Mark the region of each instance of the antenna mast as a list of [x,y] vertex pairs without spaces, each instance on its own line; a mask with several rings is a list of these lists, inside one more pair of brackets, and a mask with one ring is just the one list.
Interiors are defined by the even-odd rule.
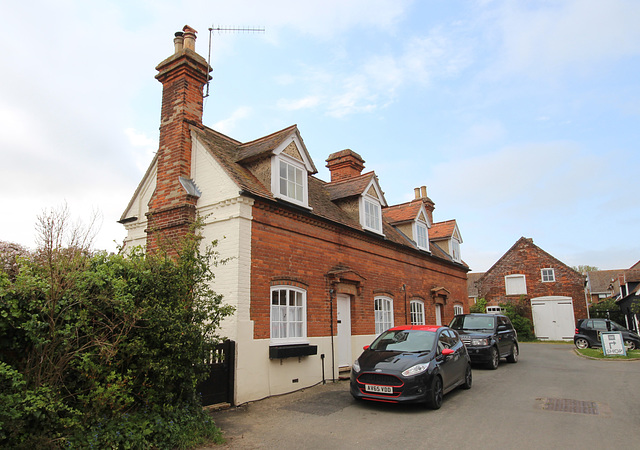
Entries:
[[[222,33],[265,33],[265,27],[231,27],[217,26],[213,26],[208,29],[209,33],[208,56],[207,63],[210,68],[211,56],[212,34],[214,31]],[[209,97],[209,91],[210,81],[208,78],[206,86],[206,92],[204,98]]]

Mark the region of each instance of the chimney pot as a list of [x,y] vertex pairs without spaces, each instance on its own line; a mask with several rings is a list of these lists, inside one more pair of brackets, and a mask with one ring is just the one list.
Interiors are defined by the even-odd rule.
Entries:
[[414,188],[415,198],[416,200],[421,198],[420,192],[420,188]]
[[187,25],[186,24],[183,28],[184,36],[184,48],[190,50],[195,51],[195,45],[196,35],[197,31]]
[[175,52],[176,53],[174,54],[181,53],[183,49],[184,39],[184,33],[181,31],[175,33],[174,42]]
[[427,198],[427,191],[426,186],[421,186],[421,192],[422,198]]

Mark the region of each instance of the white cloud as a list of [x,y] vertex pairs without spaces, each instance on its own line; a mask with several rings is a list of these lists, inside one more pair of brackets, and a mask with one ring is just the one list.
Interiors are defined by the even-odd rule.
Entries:
[[147,136],[143,133],[132,128],[126,128],[124,131],[130,143],[135,155],[135,164],[139,171],[143,173],[147,170],[149,164],[157,150],[159,145],[158,140]]
[[291,111],[313,108],[317,106],[320,102],[320,97],[311,95],[303,98],[292,100],[282,99],[278,101],[277,106],[280,109]]
[[626,57],[640,55],[640,3],[626,0],[567,0],[560,2],[536,3],[535,9],[527,2],[504,2],[497,19],[497,26],[502,30],[503,57],[498,63],[504,70],[538,76],[548,76],[554,73],[566,71],[576,72],[581,70],[595,68],[602,64]]
[[232,112],[231,116],[214,124],[213,129],[225,134],[231,135],[235,131],[239,124],[242,120],[248,118],[251,114],[253,108],[247,107],[240,107]]
[[[245,24],[249,22],[258,25],[265,25],[269,30],[284,26],[293,28],[302,33],[325,39],[332,37],[337,33],[349,32],[360,26],[376,27],[383,29],[392,29],[405,13],[412,0],[308,0],[303,2],[296,0],[271,0],[267,2],[251,0],[237,0],[233,2],[217,2],[215,6],[215,16],[217,20],[226,20],[237,23]],[[205,8],[209,6],[209,2],[201,2],[200,7]]]

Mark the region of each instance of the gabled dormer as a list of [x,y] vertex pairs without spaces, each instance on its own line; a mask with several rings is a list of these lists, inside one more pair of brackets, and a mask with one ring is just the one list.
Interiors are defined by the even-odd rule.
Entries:
[[462,263],[460,245],[463,241],[455,220],[450,220],[448,221],[434,223],[431,229],[431,235],[430,240],[444,251],[449,254],[454,261]]
[[309,209],[309,201],[308,176],[318,173],[300,135],[296,125],[294,125],[283,130],[257,140],[244,144],[239,147],[237,162],[241,164],[256,176],[271,192],[274,197]]
[[384,209],[383,213],[385,220],[402,232],[407,238],[411,240],[418,249],[426,251],[430,251],[429,240],[429,229],[431,225],[430,219],[424,204],[419,198],[407,203],[398,205],[394,205]]
[[374,172],[361,174],[364,167],[364,160],[355,152],[347,149],[330,155],[326,162],[331,174],[331,182],[326,184],[326,189],[332,201],[361,225],[364,230],[383,235],[382,210],[387,204],[377,178]]
[[386,205],[383,194],[378,183],[377,177],[373,176],[364,193],[360,196],[359,201],[360,223],[364,229],[380,234],[383,234],[382,223],[382,207]]

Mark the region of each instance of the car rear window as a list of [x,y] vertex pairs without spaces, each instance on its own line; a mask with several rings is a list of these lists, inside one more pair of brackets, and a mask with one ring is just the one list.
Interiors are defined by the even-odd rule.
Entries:
[[434,346],[436,337],[436,333],[430,331],[420,330],[388,330],[380,335],[372,344],[370,347],[371,350],[380,351],[392,351],[417,352],[430,351]]
[[456,316],[450,324],[450,328],[458,330],[494,330],[496,317],[491,315],[487,316],[473,316],[469,315],[467,316]]

